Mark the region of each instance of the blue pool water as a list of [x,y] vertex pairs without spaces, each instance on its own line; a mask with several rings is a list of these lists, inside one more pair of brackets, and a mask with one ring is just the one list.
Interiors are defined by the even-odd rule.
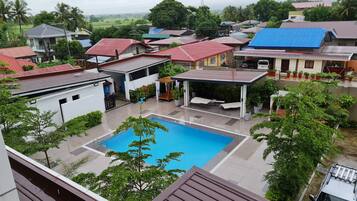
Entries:
[[[156,159],[162,158],[171,152],[183,152],[183,154],[180,158],[180,161],[173,161],[168,165],[166,169],[176,169],[188,170],[193,166],[204,167],[206,163],[233,141],[233,138],[204,130],[183,125],[158,118],[151,118],[151,119],[165,126],[169,130],[166,132],[159,130],[156,131],[156,143],[150,146],[151,150],[146,153],[153,155],[144,162],[154,165],[156,164]],[[103,146],[110,150],[118,152],[124,152],[128,150],[128,146],[132,141],[137,139],[132,130],[128,130],[112,137],[109,139],[102,142]]]

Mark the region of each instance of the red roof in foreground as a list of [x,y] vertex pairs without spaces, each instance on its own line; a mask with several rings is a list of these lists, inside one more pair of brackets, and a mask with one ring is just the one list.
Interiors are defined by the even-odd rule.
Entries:
[[120,54],[122,53],[126,50],[132,45],[141,44],[145,47],[147,45],[139,41],[131,39],[113,38],[103,38],[93,46],[91,48],[87,50],[86,54],[89,55],[108,56],[112,57],[116,56],[116,51],[114,50],[117,50],[119,55]]
[[36,56],[36,54],[31,48],[27,46],[22,46],[24,47],[19,47],[5,48],[1,48],[0,50],[0,54],[1,54],[12,57],[16,58],[20,58],[31,57]]
[[[69,64],[64,64],[51,67],[43,68],[38,68],[37,65],[29,61],[22,59],[17,59],[3,55],[0,54],[0,60],[9,66],[4,67],[17,73],[13,74],[0,74],[0,78],[4,78],[8,77],[21,79],[25,79],[42,76],[46,76],[56,74],[60,74],[72,72],[77,71],[81,71],[82,69],[78,67],[75,67]],[[24,71],[22,66],[26,66],[24,65],[29,65],[34,66],[34,70]]]
[[206,58],[222,53],[233,50],[233,48],[213,41],[201,41],[203,42],[194,43],[181,46],[178,47],[165,50],[154,53],[156,55],[170,55],[172,60],[175,61],[182,61],[195,62],[200,60]]

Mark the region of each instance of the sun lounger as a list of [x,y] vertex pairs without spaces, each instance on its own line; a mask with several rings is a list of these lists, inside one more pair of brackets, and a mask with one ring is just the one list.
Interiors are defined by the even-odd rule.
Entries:
[[224,101],[221,101],[213,99],[207,99],[199,97],[196,97],[192,98],[190,102],[194,104],[203,104],[218,103],[224,103]]
[[241,102],[234,102],[230,103],[227,103],[219,105],[224,109],[231,109],[240,108],[241,106]]

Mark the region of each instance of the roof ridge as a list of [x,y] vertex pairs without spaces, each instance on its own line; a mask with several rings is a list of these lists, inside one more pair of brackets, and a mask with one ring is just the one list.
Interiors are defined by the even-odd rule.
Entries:
[[192,56],[187,53],[186,50],[183,49],[182,46],[177,47],[187,56],[193,61],[195,60]]

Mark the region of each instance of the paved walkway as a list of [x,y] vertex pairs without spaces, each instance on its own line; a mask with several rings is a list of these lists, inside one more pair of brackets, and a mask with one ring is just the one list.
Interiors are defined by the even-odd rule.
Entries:
[[[258,122],[262,120],[256,119],[248,121],[242,120],[236,121],[228,117],[219,116],[197,111],[175,107],[173,102],[157,102],[153,99],[149,99],[143,106],[143,114],[154,113],[171,117],[181,120],[192,122],[216,128],[225,130],[246,136],[244,140],[219,163],[210,171],[213,173],[225,179],[241,186],[262,196],[266,190],[266,184],[263,180],[265,173],[270,170],[269,159],[267,162],[262,159],[262,153],[266,146],[264,143],[259,143],[253,140],[249,135],[249,129]],[[103,116],[103,122],[102,124],[87,131],[86,135],[78,137],[72,137],[61,143],[58,149],[50,149],[49,154],[52,160],[62,161],[62,163],[53,169],[63,174],[65,172],[64,167],[69,164],[80,160],[86,158],[86,162],[76,171],[81,172],[93,172],[98,174],[110,165],[110,158],[106,157],[101,153],[96,152],[82,147],[86,144],[102,136],[113,132],[128,116],[139,116],[139,104],[129,104],[105,113]],[[44,155],[40,152],[31,157],[43,160]]]

